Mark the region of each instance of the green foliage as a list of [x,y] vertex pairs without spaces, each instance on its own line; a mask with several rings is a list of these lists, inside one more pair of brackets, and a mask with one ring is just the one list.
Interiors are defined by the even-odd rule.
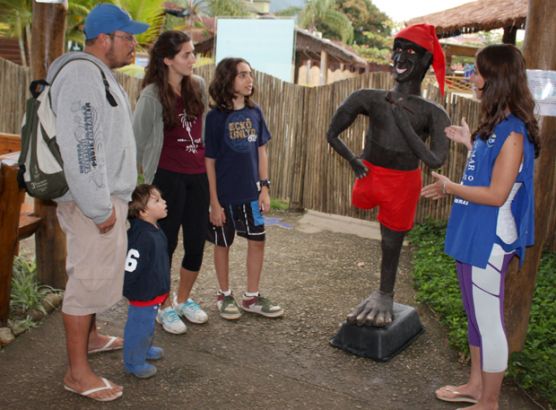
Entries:
[[0,35],[6,37],[13,37],[18,38],[23,37],[26,29],[30,28],[32,19],[32,0],[0,0],[0,23],[2,23],[2,30],[0,31]]
[[[456,277],[454,261],[443,252],[445,229],[445,223],[428,221],[424,224],[416,225],[408,236],[414,248],[413,257],[415,286],[417,290],[417,299],[427,304],[438,316],[440,321],[448,327],[450,343],[461,352],[468,355],[467,334],[467,322],[461,300],[458,282]],[[533,389],[555,406],[556,400],[556,301],[554,295],[556,287],[556,253],[546,253],[542,259],[538,273],[536,286],[532,304],[527,337],[523,351],[511,355],[508,372],[522,388]]]
[[113,0],[111,2],[120,7],[128,12],[134,20],[140,21],[149,24],[147,31],[136,36],[138,44],[145,49],[157,39],[163,29],[165,18],[163,7],[163,3],[159,0]]
[[364,45],[370,48],[384,49],[385,48],[389,49],[391,44],[391,35],[393,24],[389,17],[374,5],[371,0],[336,0],[336,4],[339,11],[345,14],[352,24],[354,29],[354,42],[359,45]]
[[281,17],[285,17],[296,16],[302,11],[302,8],[294,6],[289,7],[276,12],[274,12],[274,15]]
[[275,198],[271,198],[271,202],[270,207],[271,205],[271,210],[275,210],[284,211],[289,209],[289,203],[286,201],[279,199]]
[[300,14],[300,26],[312,30],[317,30],[322,33],[325,38],[340,40],[348,44],[353,41],[353,27],[351,22],[345,14],[338,10],[336,5],[335,0],[309,0]]
[[208,12],[209,16],[218,17],[220,16],[225,17],[239,17],[248,16],[249,14],[246,4],[241,0],[207,0]]
[[413,254],[414,272],[414,278],[418,301],[426,303],[438,317],[440,321],[448,327],[450,344],[458,350],[468,355],[466,318],[461,299],[458,282],[455,271],[454,260],[444,253],[445,223],[429,221],[427,223],[416,225],[409,235],[409,239],[415,246]]
[[36,273],[36,265],[34,261],[29,261],[24,258],[17,256],[14,260],[11,286],[10,307],[24,312],[32,309],[36,309],[45,312],[41,302],[46,292],[53,290],[46,286],[40,286],[37,280]]
[[537,273],[537,280],[530,315],[528,332],[523,351],[513,354],[510,361],[509,374],[515,378],[518,383],[526,389],[533,388],[550,401],[552,405],[556,407],[556,299],[554,295],[556,288],[556,253],[546,253],[542,258],[540,267]]

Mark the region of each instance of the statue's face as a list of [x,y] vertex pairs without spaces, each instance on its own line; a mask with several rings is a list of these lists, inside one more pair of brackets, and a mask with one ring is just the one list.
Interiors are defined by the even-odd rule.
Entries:
[[422,47],[408,40],[401,38],[397,38],[394,42],[392,58],[393,64],[393,72],[394,80],[398,82],[416,81],[421,82],[432,61],[432,54]]

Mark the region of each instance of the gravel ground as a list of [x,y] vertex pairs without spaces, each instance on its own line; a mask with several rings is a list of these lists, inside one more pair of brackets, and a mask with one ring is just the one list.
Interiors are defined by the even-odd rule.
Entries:
[[[157,364],[158,374],[150,380],[139,380],[122,372],[121,352],[103,353],[90,358],[93,367],[98,373],[125,386],[123,399],[107,404],[93,402],[64,391],[62,385],[65,363],[64,339],[60,312],[50,315],[40,326],[21,336],[11,345],[0,351],[0,409],[52,409],[121,408],[154,409],[160,408],[203,409],[454,409],[459,406],[437,401],[432,393],[440,385],[463,382],[469,367],[458,362],[457,353],[448,347],[446,332],[427,308],[416,303],[412,286],[409,247],[403,247],[396,290],[396,302],[416,307],[425,330],[408,348],[388,362],[382,363],[354,356],[330,346],[329,342],[348,311],[377,286],[380,258],[380,242],[352,234],[346,222],[346,233],[328,231],[333,224],[322,217],[320,222],[307,222],[307,215],[283,212],[273,215],[273,223],[267,230],[267,244],[261,291],[285,308],[284,318],[268,319],[245,313],[239,321],[229,322],[219,318],[215,304],[216,282],[212,257],[212,246],[207,245],[204,265],[192,295],[209,313],[209,322],[204,325],[189,325],[186,335],[177,336],[166,334],[157,326],[156,343],[165,349],[166,357]],[[246,241],[239,237],[231,250],[231,285],[238,296],[244,289]],[[123,302],[98,317],[102,332],[122,335],[127,306]],[[503,389],[500,409],[538,409],[516,386],[507,382]],[[178,272],[180,253],[174,257],[174,272]]]

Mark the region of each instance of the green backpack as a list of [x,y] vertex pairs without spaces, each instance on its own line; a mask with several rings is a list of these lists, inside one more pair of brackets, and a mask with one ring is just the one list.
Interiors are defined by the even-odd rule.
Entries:
[[83,58],[76,58],[68,61],[60,67],[55,74],[50,84],[44,80],[36,80],[31,83],[30,88],[31,96],[26,103],[26,108],[22,124],[21,135],[21,152],[18,160],[19,166],[18,178],[20,186],[31,196],[43,200],[50,200],[63,196],[68,190],[68,185],[64,174],[63,163],[58,145],[56,141],[56,116],[51,107],[50,89],[60,71],[69,63],[79,60],[89,61],[97,66],[101,74],[106,92],[106,98],[112,107],[116,107],[117,103],[109,90],[109,84],[103,71],[97,64],[90,60]]

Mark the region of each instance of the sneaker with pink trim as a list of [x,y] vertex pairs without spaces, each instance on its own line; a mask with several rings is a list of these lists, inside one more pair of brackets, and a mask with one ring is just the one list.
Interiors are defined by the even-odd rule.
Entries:
[[278,305],[274,304],[267,298],[260,295],[251,297],[247,296],[244,293],[241,304],[241,308],[245,311],[258,314],[266,317],[273,318],[281,317],[284,313],[283,309]]

